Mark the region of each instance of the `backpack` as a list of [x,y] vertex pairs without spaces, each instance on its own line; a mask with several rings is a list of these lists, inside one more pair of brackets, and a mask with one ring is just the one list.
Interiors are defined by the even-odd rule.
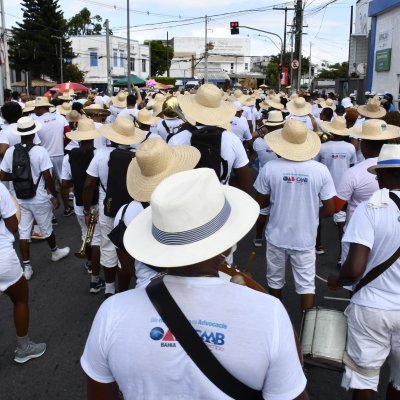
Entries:
[[228,162],[221,157],[221,140],[224,129],[218,127],[206,126],[199,129],[195,128],[190,130],[192,134],[191,141],[191,145],[199,150],[201,154],[201,157],[199,162],[195,168],[209,168],[214,169],[220,181],[225,183],[228,175]]
[[20,144],[16,144],[14,147],[12,169],[12,177],[14,189],[16,193],[16,197],[19,199],[30,199],[36,196],[36,192],[40,181],[41,180],[42,172],[40,174],[36,183],[36,185],[33,181],[30,159],[29,152],[36,144],[30,144],[25,147]]
[[108,164],[109,170],[108,174],[106,195],[104,201],[104,213],[106,216],[114,218],[121,207],[125,204],[130,203],[132,199],[127,190],[126,179],[128,166],[136,154],[131,151],[124,149],[117,148],[111,152]]
[[[86,171],[94,155],[94,149],[89,149],[75,148],[70,151],[68,156],[71,169],[72,181],[73,180],[75,201],[77,206],[83,206],[83,191],[86,178]],[[98,204],[98,200],[99,194],[97,189],[94,193],[91,204],[94,205]]]

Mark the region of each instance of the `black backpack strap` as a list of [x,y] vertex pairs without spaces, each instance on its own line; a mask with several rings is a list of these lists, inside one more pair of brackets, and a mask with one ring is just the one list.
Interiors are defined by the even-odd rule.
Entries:
[[175,134],[172,133],[168,134],[168,135],[166,139],[166,143],[168,143],[170,140],[174,135]]
[[146,135],[145,138],[141,143],[143,143],[149,138],[152,133],[150,130]]
[[125,214],[128,207],[130,203],[129,203],[125,205],[122,212],[120,220],[123,221],[124,219]]
[[169,134],[171,134],[170,130],[165,120],[164,121],[163,119],[162,124],[167,132],[168,134],[169,137]]
[[[36,146],[36,144],[32,143],[27,145],[26,148],[20,144],[21,148],[23,148],[27,153],[28,158],[30,159],[29,153],[32,148]],[[38,178],[37,182],[34,185],[35,191],[35,193],[37,189],[41,179],[43,172],[41,171]],[[31,169],[32,171],[32,166]]]
[[[382,274],[395,263],[400,256],[400,246],[393,255],[388,259],[371,270],[359,281],[354,290],[353,293],[354,294],[362,288],[377,278]],[[398,196],[390,191],[389,196],[399,209],[400,211],[400,200]]]
[[263,399],[262,392],[249,387],[238,380],[225,369],[196,332],[191,324],[187,319],[167,289],[163,281],[163,275],[152,280],[146,288],[147,295],[160,316],[191,359],[209,380],[222,391],[233,399],[240,400],[259,400]]

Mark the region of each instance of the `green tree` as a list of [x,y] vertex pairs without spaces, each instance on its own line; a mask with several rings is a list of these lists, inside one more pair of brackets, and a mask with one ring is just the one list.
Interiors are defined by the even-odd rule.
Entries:
[[87,71],[81,71],[79,68],[77,64],[66,64],[63,73],[65,82],[70,81],[72,82],[83,83],[85,75]]
[[101,34],[103,28],[102,21],[102,17],[99,15],[92,16],[90,11],[86,7],[69,19],[68,24],[68,34],[72,36],[75,35],[97,35]]
[[31,71],[32,78],[38,78],[47,76],[55,80],[60,79],[60,42],[59,37],[61,37],[63,58],[73,58],[73,54],[70,42],[67,35],[67,22],[64,17],[57,0],[22,0],[23,22],[16,22],[16,26],[11,29],[12,34],[9,43],[9,52],[11,65],[18,71]]
[[[149,44],[151,48],[151,71],[150,76],[156,76],[163,75],[167,70],[167,47],[159,40],[155,41],[145,42],[145,44]],[[170,63],[173,57],[174,53],[172,46],[168,46],[168,51]]]
[[344,78],[348,77],[348,62],[344,62],[340,63],[337,63],[329,65],[325,64],[324,67],[319,73],[317,77],[320,79],[329,79]]

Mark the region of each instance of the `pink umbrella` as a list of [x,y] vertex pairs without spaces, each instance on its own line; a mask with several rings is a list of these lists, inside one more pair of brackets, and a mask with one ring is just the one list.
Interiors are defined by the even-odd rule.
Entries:
[[58,84],[56,85],[52,88],[49,90],[54,90],[62,92],[69,92],[69,90],[80,91],[84,91],[88,93],[90,92],[90,89],[89,89],[85,86],[79,83],[72,82],[68,82],[66,83]]

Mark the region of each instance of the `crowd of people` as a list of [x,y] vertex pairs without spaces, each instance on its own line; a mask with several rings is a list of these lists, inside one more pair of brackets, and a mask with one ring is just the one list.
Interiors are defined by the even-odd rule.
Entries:
[[[332,218],[337,227],[339,248],[338,273],[327,278],[332,291],[344,286],[353,294],[345,313],[348,323],[342,387],[353,390],[353,400],[372,400],[378,386],[380,368],[388,358],[391,372],[386,399],[400,399],[400,268],[398,239],[400,232],[400,114],[394,108],[392,95],[367,92],[365,104],[357,104],[352,96],[339,99],[333,94],[276,92],[266,87],[246,90],[222,89],[207,83],[189,92],[122,91],[112,96],[67,92],[29,98],[14,92],[1,108],[0,162],[0,288],[13,302],[17,345],[14,360],[21,364],[46,353],[46,343],[34,343],[29,337],[28,280],[41,277],[30,261],[30,241],[47,240],[53,263],[70,256],[70,247],[59,247],[52,227],[58,222],[53,211],[62,204],[64,218],[75,215],[83,237],[79,254],[90,277],[89,293],[105,293],[106,300],[97,312],[80,362],[88,378],[88,399],[117,399],[120,390],[125,399],[181,398],[186,399],[308,399],[300,346],[286,310],[281,303],[287,264],[291,267],[302,313],[315,307],[316,257],[325,253],[322,219]],[[266,248],[266,274],[269,296],[231,281],[220,270],[222,264],[232,264],[237,243],[253,229],[253,246]],[[18,238],[21,262],[14,248],[14,235]]]

